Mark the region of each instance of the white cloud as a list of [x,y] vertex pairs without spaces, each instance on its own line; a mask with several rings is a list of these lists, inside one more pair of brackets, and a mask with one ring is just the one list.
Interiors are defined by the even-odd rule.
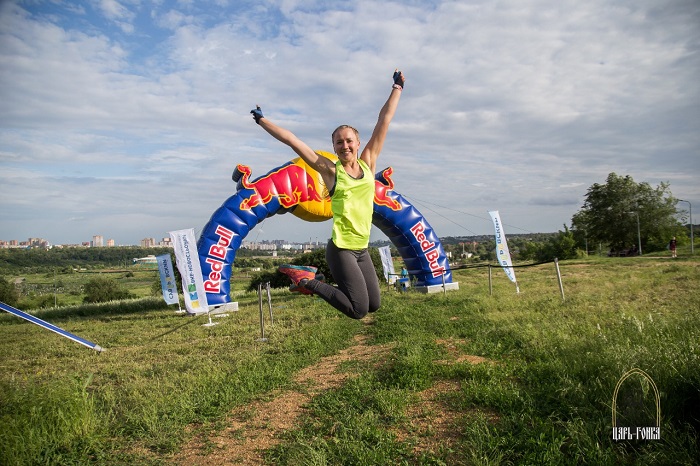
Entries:
[[[698,72],[700,33],[694,21],[700,10],[694,1],[673,0],[660,8],[653,2],[531,2],[331,2],[293,1],[259,2],[100,2],[98,12],[123,34],[92,16],[89,7],[44,17],[39,6],[4,4],[0,10],[0,100],[4,106],[0,116],[0,209],[4,215],[0,238],[20,238],[56,232],[56,241],[76,241],[117,228],[126,236],[117,242],[136,242],[154,229],[198,226],[235,190],[229,176],[236,163],[249,164],[257,177],[294,156],[255,125],[248,112],[259,103],[268,117],[294,131],[314,148],[330,150],[329,132],[340,123],[354,124],[366,140],[388,93],[393,67],[401,66],[409,80],[378,165],[394,165],[397,191],[436,204],[430,222],[441,236],[491,232],[486,210],[500,209],[505,222],[527,231],[554,231],[570,221],[588,187],[615,171],[655,185],[668,180],[675,195],[700,202],[698,148],[700,144]],[[327,236],[329,225],[301,224],[290,216],[266,220],[266,235]],[[49,231],[36,221],[49,206],[52,218],[83,218],[82,229],[52,227]],[[189,214],[184,220],[173,204],[159,201],[174,194]],[[456,207],[469,214],[462,219],[450,209]]]
[[115,0],[99,0],[98,6],[100,10],[106,18],[114,21],[119,20],[129,20],[133,19],[134,15],[130,10],[119,2]]
[[178,10],[170,10],[163,15],[159,15],[154,11],[152,15],[155,24],[160,27],[175,30],[180,26],[192,24],[194,23],[194,18],[190,15],[186,15]]

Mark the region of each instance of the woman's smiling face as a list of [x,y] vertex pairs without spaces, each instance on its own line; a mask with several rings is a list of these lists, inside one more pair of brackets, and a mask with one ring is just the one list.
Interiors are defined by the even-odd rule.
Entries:
[[350,127],[341,127],[334,132],[333,139],[334,150],[336,154],[342,162],[347,162],[356,160],[358,156],[359,146],[360,146],[359,139],[354,129]]

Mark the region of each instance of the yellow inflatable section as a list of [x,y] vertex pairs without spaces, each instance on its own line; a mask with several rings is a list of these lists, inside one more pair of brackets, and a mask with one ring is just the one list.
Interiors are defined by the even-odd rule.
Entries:
[[[301,167],[307,172],[308,179],[315,184],[316,191],[321,194],[321,201],[309,200],[299,202],[292,214],[306,221],[320,222],[332,218],[331,205],[328,190],[320,174],[299,157],[292,160],[292,163]],[[324,156],[335,163],[338,160],[336,155],[323,151],[314,151],[319,155]]]

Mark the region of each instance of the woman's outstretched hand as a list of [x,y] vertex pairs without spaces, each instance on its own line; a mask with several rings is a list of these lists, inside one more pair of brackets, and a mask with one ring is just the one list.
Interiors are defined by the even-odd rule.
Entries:
[[397,69],[394,72],[393,76],[394,84],[393,88],[394,87],[400,90],[402,90],[404,86],[405,82],[405,79],[402,72]]
[[254,119],[257,124],[260,124],[260,119],[264,118],[264,116],[259,105],[255,106],[257,107],[249,112],[254,115],[253,116]]

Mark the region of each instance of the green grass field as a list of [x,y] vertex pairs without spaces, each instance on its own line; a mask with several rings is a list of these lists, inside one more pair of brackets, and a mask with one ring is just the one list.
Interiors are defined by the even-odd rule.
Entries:
[[141,266],[131,266],[119,269],[113,269],[93,270],[70,273],[63,273],[52,271],[45,273],[27,273],[17,276],[5,277],[20,281],[20,301],[40,304],[38,308],[73,306],[81,304],[83,297],[83,286],[90,280],[98,277],[112,279],[121,286],[127,289],[136,297],[146,297],[151,295],[151,287],[155,281],[159,281],[158,270]]
[[[565,297],[560,295],[554,263],[516,269],[521,293],[494,267],[491,295],[486,268],[455,270],[460,289],[443,294],[383,291],[383,306],[369,322],[349,320],[320,300],[275,289],[272,295],[274,326],[267,321],[266,342],[261,342],[257,295],[235,291],[240,310],[206,328],[207,317],[182,317],[156,300],[40,311],[35,315],[106,348],[101,354],[10,315],[0,315],[0,465],[118,465],[218,464],[224,453],[234,465],[234,454],[211,442],[195,441],[210,432],[229,432],[226,442],[245,435],[245,429],[230,431],[231,413],[263,401],[273,408],[280,393],[292,390],[307,393],[304,410],[291,426],[274,432],[275,440],[258,455],[270,465],[697,464],[700,420],[700,259],[641,258],[560,261]],[[343,350],[352,352],[360,335],[378,356],[370,361],[358,357],[342,363],[337,369],[353,374],[335,387],[311,393],[294,376]],[[659,440],[612,440],[612,397],[622,376],[634,367],[643,370],[652,380],[634,375],[618,388],[617,426],[648,427],[656,425],[654,386],[658,388],[661,411]],[[196,446],[184,460],[182,450]]]

